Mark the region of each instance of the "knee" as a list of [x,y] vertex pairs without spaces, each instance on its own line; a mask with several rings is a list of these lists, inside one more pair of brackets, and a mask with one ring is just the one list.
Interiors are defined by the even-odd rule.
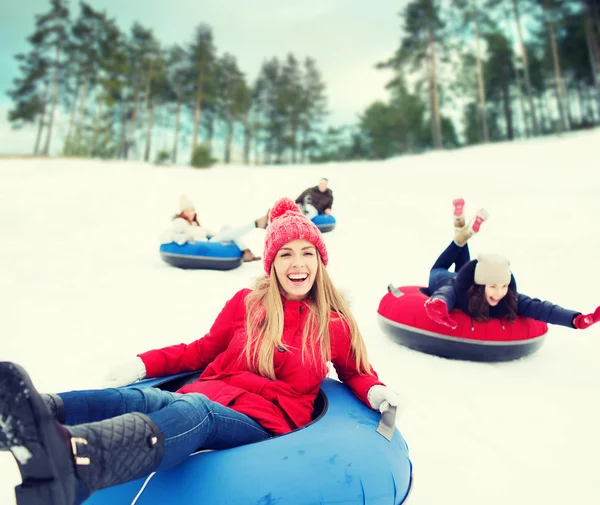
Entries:
[[139,406],[136,410],[143,413],[147,413],[154,412],[163,408],[173,401],[174,397],[174,393],[151,387],[132,387],[119,389],[119,391],[123,396],[132,395]]
[[175,401],[181,404],[185,404],[188,408],[192,409],[199,414],[203,416],[209,415],[212,411],[212,401],[208,399],[206,395],[198,393],[185,393],[183,394],[179,394]]

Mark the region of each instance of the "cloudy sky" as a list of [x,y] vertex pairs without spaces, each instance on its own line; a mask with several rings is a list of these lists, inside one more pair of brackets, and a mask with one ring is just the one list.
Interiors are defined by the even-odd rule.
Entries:
[[[289,51],[301,59],[307,56],[315,58],[326,82],[331,114],[329,122],[335,125],[354,123],[358,114],[372,101],[386,97],[384,86],[390,75],[387,71],[375,70],[374,65],[392,55],[399,44],[401,21],[398,15],[408,0],[295,0],[157,0],[87,0],[95,9],[103,10],[116,19],[122,30],[128,30],[135,20],[152,29],[164,45],[189,42],[197,25],[203,21],[213,28],[216,45],[219,54],[227,52],[236,56],[241,67],[251,81],[255,78],[263,60],[276,56],[283,59]],[[10,144],[12,152],[19,143],[27,144],[26,152],[31,148],[30,132],[12,133],[5,117],[11,102],[6,93],[18,71],[13,55],[30,49],[25,37],[33,32],[35,14],[48,11],[49,0],[26,0],[18,3],[18,7],[12,2],[0,2],[0,154]],[[71,0],[72,11],[78,12],[77,2]]]

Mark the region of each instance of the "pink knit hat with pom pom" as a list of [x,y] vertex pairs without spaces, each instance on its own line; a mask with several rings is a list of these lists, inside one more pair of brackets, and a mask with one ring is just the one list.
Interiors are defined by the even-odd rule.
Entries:
[[264,254],[264,268],[267,275],[270,275],[271,265],[279,249],[286,244],[294,240],[301,239],[307,240],[313,244],[319,252],[324,266],[327,266],[328,260],[327,250],[320,231],[315,224],[302,214],[300,209],[294,201],[286,197],[284,197],[275,202],[270,211],[269,224],[266,230]]

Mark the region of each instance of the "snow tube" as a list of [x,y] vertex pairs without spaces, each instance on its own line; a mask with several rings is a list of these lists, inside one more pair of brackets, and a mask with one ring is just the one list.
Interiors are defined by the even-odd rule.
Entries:
[[242,262],[242,252],[235,244],[231,243],[210,242],[200,241],[193,243],[187,243],[180,245],[173,242],[161,245],[160,250],[161,258],[167,263],[172,266],[184,269],[203,269],[228,270],[236,268],[240,266]]
[[329,214],[319,214],[313,218],[312,221],[319,229],[323,233],[331,231],[335,228],[336,224],[336,220],[333,215]]
[[458,309],[454,309],[450,315],[458,323],[458,327],[454,330],[434,322],[426,315],[424,304],[429,295],[427,288],[416,286],[405,286],[397,288],[390,286],[387,293],[380,302],[378,312],[380,326],[394,341],[414,350],[446,358],[474,361],[491,362],[509,361],[529,355],[537,351],[543,344],[548,328],[546,323],[527,318],[519,317],[512,323],[495,319],[484,322],[477,322]]
[[[397,505],[403,503],[412,486],[412,467],[406,442],[396,428],[390,442],[376,431],[381,416],[361,403],[347,387],[335,380],[327,379],[322,384],[315,405],[312,422],[304,428],[260,442],[225,450],[196,452],[175,468],[140,479],[96,492],[86,501],[84,505],[137,505],[274,504],[296,505],[317,504],[357,504]],[[145,381],[141,384],[174,391],[195,379],[199,374],[195,373]]]

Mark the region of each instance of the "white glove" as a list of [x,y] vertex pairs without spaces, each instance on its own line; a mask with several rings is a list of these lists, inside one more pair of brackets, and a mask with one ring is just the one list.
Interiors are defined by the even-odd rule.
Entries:
[[143,361],[138,355],[134,358],[130,358],[124,361],[112,365],[109,371],[104,377],[103,384],[105,388],[117,388],[131,384],[139,380],[143,380],[146,376],[146,369]]
[[389,406],[398,407],[400,400],[399,396],[387,386],[379,385],[375,385],[370,388],[367,394],[367,397],[371,406],[374,410],[378,410],[383,413]]

